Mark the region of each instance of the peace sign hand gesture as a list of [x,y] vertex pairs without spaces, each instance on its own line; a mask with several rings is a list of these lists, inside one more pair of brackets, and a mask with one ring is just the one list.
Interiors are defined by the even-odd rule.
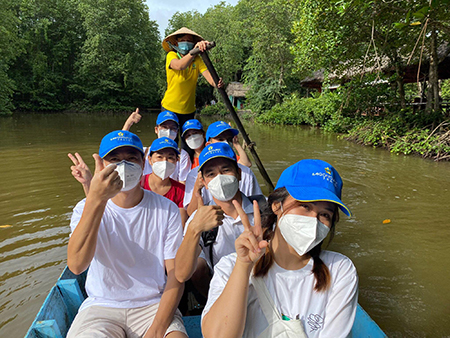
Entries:
[[253,200],[254,218],[254,226],[251,226],[247,216],[239,203],[235,199],[232,202],[238,213],[241,219],[241,221],[244,227],[244,232],[236,239],[235,246],[237,257],[242,263],[253,264],[263,255],[268,244],[267,240],[263,240],[263,233],[261,225],[261,218],[258,203]]
[[68,155],[69,159],[70,158],[74,165],[70,167],[73,177],[79,182],[83,185],[85,185],[89,186],[92,179],[92,174],[89,168],[82,158],[80,154],[76,152],[74,157],[70,152]]

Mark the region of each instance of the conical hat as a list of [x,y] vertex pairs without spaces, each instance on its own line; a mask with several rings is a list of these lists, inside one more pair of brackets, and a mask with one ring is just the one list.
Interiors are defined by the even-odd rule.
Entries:
[[189,34],[193,36],[194,37],[194,41],[196,42],[204,40],[204,38],[198,34],[191,30],[185,27],[182,27],[182,28],[169,35],[163,40],[162,45],[163,49],[167,52],[168,52],[172,49],[167,42],[168,42],[169,40],[172,45],[176,45],[176,39],[177,35],[184,35]]

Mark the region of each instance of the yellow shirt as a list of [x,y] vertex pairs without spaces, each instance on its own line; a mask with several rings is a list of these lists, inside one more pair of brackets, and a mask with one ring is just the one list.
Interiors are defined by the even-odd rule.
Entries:
[[171,51],[167,54],[166,61],[167,89],[161,104],[164,108],[170,111],[181,114],[189,114],[195,112],[196,109],[195,104],[195,98],[198,76],[206,70],[208,69],[199,55],[198,54],[187,69],[183,70],[174,70],[170,68],[170,62],[174,59],[178,59],[177,53]]

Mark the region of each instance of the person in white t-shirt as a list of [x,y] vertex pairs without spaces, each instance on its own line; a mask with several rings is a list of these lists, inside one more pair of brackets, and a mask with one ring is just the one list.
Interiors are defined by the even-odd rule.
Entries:
[[[217,121],[208,127],[206,135],[206,145],[223,142],[224,143],[228,143],[231,147],[233,144],[240,155],[236,157],[241,173],[241,179],[239,182],[239,190],[248,196],[257,195],[262,195],[262,192],[256,177],[250,168],[251,164],[245,152],[240,145],[237,139],[238,130],[233,128],[227,123],[223,121]],[[203,200],[203,204],[208,204],[212,199],[211,194],[205,189],[199,171],[194,169],[187,174],[185,194],[183,204],[189,216],[197,209],[197,204],[198,200],[196,196],[201,196]]]
[[[233,202],[239,204],[248,214],[247,218],[252,222],[253,216],[253,206],[249,199],[239,189],[239,181],[241,177],[241,169],[237,166],[236,156],[231,147],[225,143],[215,143],[206,147],[199,156],[199,171],[206,189],[211,193],[212,199],[207,207],[199,200],[200,206],[186,222],[183,241],[176,256],[176,267],[175,274],[179,282],[184,282],[192,278],[192,282],[199,292],[206,296],[213,267],[222,257],[235,251],[234,242],[244,230],[244,226]],[[212,207],[218,208],[220,212],[215,215],[203,216]]]
[[356,270],[350,259],[338,253],[321,250],[322,243],[329,233],[332,237],[339,215],[338,208],[350,217],[350,210],[341,200],[342,181],[336,170],[326,162],[319,160],[303,160],[288,168],[282,173],[275,190],[270,194],[267,208],[260,217],[258,207],[254,211],[254,227],[245,218],[245,211],[235,204],[246,229],[235,242],[236,253],[224,257],[216,265],[208,296],[208,300],[202,315],[202,330],[204,337],[268,337],[284,333],[283,337],[324,337],[343,338],[349,336],[353,325],[357,306],[358,278]]
[[[177,115],[170,111],[167,110],[162,112],[158,115],[155,128],[155,132],[159,138],[162,137],[167,137],[176,141],[179,128],[179,121]],[[187,176],[191,168],[191,162],[190,157],[187,151],[183,149],[179,149],[180,155],[180,159],[176,166],[175,170],[170,177],[174,180],[184,184]],[[125,130],[129,131],[132,125],[138,123],[142,117],[139,113],[138,107],[135,112],[130,115],[121,130]],[[147,175],[152,173],[152,169],[149,161],[145,161],[145,165],[143,175]],[[145,154],[147,154],[150,147],[144,148]]]
[[151,191],[143,190],[139,184],[144,164],[144,153],[141,141],[137,136],[127,131],[119,130],[110,133],[103,138],[100,145],[99,154],[94,154],[95,164],[95,173],[91,181],[87,197],[75,206],[70,225],[72,232],[68,243],[67,262],[69,269],[76,274],[80,274],[87,269],[86,290],[88,296],[81,306],[68,332],[68,338],[93,337],[187,337],[181,316],[177,307],[185,286],[174,277],[174,259],[178,248],[182,240],[182,226],[178,208],[172,201]]

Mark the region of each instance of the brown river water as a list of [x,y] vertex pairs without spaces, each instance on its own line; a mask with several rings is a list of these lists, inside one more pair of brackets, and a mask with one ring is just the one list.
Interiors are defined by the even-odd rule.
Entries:
[[[244,123],[271,178],[275,183],[283,169],[303,158],[317,158],[325,160],[337,168],[344,180],[343,200],[355,214],[350,220],[342,214],[331,249],[349,256],[357,267],[360,279],[359,302],[389,337],[450,337],[450,163],[437,163],[415,157],[397,156],[383,150],[360,146],[308,127],[281,127]],[[100,139],[110,131],[120,129],[127,115],[42,114],[29,114],[0,119],[0,337],[23,337],[50,289],[66,264],[66,251],[72,207],[83,197],[82,187],[71,177],[67,153],[78,151],[93,168],[92,153],[97,152]],[[155,136],[153,130],[157,114],[144,114],[141,122],[131,129],[143,139],[144,145],[149,145]],[[266,194],[267,190],[257,169],[253,168]],[[214,120],[203,119],[205,126]],[[390,223],[382,223],[389,218]]]

